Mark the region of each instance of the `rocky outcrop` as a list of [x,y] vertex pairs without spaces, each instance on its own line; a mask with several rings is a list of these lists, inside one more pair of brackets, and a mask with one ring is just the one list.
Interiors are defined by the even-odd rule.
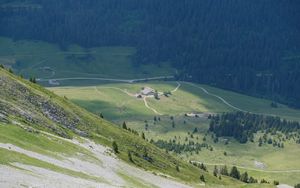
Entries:
[[4,74],[0,75],[0,88],[1,86],[0,95],[0,121],[3,122],[9,123],[9,119],[6,114],[21,120],[23,123],[27,123],[32,125],[41,126],[54,132],[59,135],[64,137],[68,137],[65,128],[72,130],[78,134],[80,133],[81,136],[87,136],[87,133],[79,129],[80,119],[76,114],[71,111],[68,111],[64,109],[48,96],[43,96],[38,90],[31,88],[24,84]]

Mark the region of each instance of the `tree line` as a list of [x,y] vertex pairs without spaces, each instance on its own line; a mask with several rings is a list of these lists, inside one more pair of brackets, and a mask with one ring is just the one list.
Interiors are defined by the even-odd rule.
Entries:
[[[169,62],[178,69],[177,77],[181,79],[209,84],[220,87],[257,96],[270,98],[287,104],[294,107],[300,107],[300,57],[300,25],[298,24],[300,15],[300,2],[296,0],[255,0],[247,1],[233,0],[227,1],[217,0],[213,1],[209,0],[153,0],[149,1],[145,0],[63,0],[29,0],[14,1],[5,0],[0,3],[0,31],[0,35],[10,37],[15,40],[26,39],[41,40],[59,44],[62,50],[67,50],[69,44],[78,44],[88,48],[98,46],[134,46],[138,50],[132,58],[135,67],[144,64],[160,64],[164,62]],[[17,6],[19,2],[23,6]]]
[[175,153],[180,154],[184,152],[196,152],[197,155],[202,149],[214,150],[213,149],[213,148],[206,143],[196,143],[192,141],[190,141],[186,144],[187,143],[182,144],[178,143],[177,144],[175,140],[171,140],[167,141],[159,139],[160,140],[154,141],[155,140],[150,140],[150,142],[160,148],[164,149],[168,151],[171,151]]
[[[275,132],[279,131],[286,134],[300,131],[300,126],[299,122],[293,121],[288,121],[284,119],[283,120],[278,117],[260,115],[251,113],[239,112],[231,112],[229,113],[224,113],[220,115],[216,115],[211,117],[211,119],[209,127],[209,131],[213,132],[217,137],[226,136],[233,137],[241,143],[246,143],[248,140],[253,141],[254,136],[253,134],[259,131]],[[264,138],[265,142],[270,142],[272,145],[272,140],[267,141],[267,137],[265,135]],[[262,140],[259,141],[262,142]]]

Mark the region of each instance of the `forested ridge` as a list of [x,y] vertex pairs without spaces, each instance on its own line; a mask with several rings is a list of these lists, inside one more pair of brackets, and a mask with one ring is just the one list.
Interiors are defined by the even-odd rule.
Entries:
[[186,80],[200,82],[257,96],[265,97],[288,104],[294,107],[300,107],[300,7],[300,0],[253,0],[249,1],[233,0],[163,0],[100,0],[23,0],[16,1],[2,0],[0,4],[0,35],[11,37],[16,40],[27,39],[41,40],[59,44],[65,50],[69,44],[74,43],[87,47],[102,46],[133,46],[137,48],[137,52],[133,58],[134,66],[139,66],[140,64],[170,62],[178,69],[178,78]]

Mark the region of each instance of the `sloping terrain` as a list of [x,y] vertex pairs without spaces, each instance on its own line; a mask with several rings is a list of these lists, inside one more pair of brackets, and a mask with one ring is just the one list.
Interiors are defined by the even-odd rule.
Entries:
[[[38,186],[42,185],[49,187],[92,186],[90,187],[103,186],[155,187],[173,187],[200,186],[205,184],[199,180],[200,175],[205,175],[206,185],[210,186],[237,184],[242,185],[237,182],[228,178],[219,179],[185,162],[178,160],[162,150],[147,142],[138,135],[118,127],[95,115],[90,113],[68,101],[68,98],[61,98],[36,84],[31,83],[16,76],[3,69],[0,69],[0,154],[0,169],[1,179],[0,184],[4,186]],[[118,152],[113,152],[110,148],[113,141],[118,145]]]
[[[12,125],[5,125],[1,124],[1,133],[8,133],[8,136],[1,135],[1,142],[5,142],[0,144],[1,164],[0,168],[2,181],[0,185],[4,186],[13,187],[17,185],[55,187],[69,187],[73,185],[87,187],[101,187],[132,186],[137,187],[141,185],[145,187],[188,187],[187,185],[163,178],[133,167],[120,160],[112,153],[110,149],[85,139],[80,141],[64,139],[48,133],[38,131],[34,133],[22,130],[22,128]],[[28,139],[23,143],[12,136],[12,132]],[[52,145],[51,149],[38,143],[39,141]],[[64,145],[66,150],[61,150]]]
[[[263,115],[279,116],[288,120],[299,121],[300,111],[278,103],[276,107],[271,107],[272,101],[248,96],[229,91],[203,85],[187,82],[159,81],[155,82],[123,83],[104,83],[92,86],[75,86],[53,87],[48,88],[60,96],[66,96],[70,100],[90,111],[96,114],[102,113],[104,117],[118,124],[122,124],[125,120],[127,126],[144,133],[147,138],[156,142],[160,141],[158,145],[163,148],[175,151],[176,146],[179,152],[173,153],[184,160],[189,160],[201,162],[208,166],[211,173],[215,166],[238,166],[241,171],[247,171],[249,175],[259,179],[264,178],[271,182],[276,181],[287,184],[293,185],[299,182],[300,167],[299,158],[300,146],[298,142],[299,136],[291,139],[281,140],[284,145],[284,148],[275,147],[271,144],[264,144],[259,147],[259,140],[263,135],[262,131],[255,134],[253,142],[242,144],[229,137],[219,138],[219,141],[215,140],[212,134],[208,133],[210,121],[206,115],[211,114],[238,111],[255,113]],[[144,86],[158,91],[158,93],[170,92],[169,96],[160,95],[158,100],[150,96],[143,99],[135,96]],[[192,150],[179,149],[192,143],[207,144],[213,148],[212,150],[205,148],[198,151]],[[279,141],[279,135],[269,134],[267,137]],[[198,114],[198,117],[190,117],[184,114],[194,114]],[[148,107],[144,104],[146,99]]]

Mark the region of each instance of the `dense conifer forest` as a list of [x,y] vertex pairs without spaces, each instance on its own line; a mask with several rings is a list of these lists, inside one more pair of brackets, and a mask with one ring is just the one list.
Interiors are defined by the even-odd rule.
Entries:
[[178,69],[178,78],[186,80],[200,82],[252,95],[269,98],[276,101],[282,102],[294,107],[300,107],[300,17],[300,0],[253,0],[249,1],[233,0],[201,0],[150,0],[100,0],[25,0],[13,1],[2,0],[0,4],[0,35],[10,37],[15,40],[26,39],[41,40],[59,44],[61,48],[66,50],[69,44],[75,43],[85,47],[104,46],[133,46],[138,50],[132,59],[135,67],[141,64],[169,62]]
[[[256,133],[259,131],[276,135],[278,131],[287,135],[290,133],[296,133],[300,131],[300,126],[299,122],[288,121],[283,119],[283,120],[278,117],[260,115],[248,113],[240,112],[235,113],[225,113],[221,115],[217,115],[212,117],[210,124],[209,131],[213,132],[218,137],[222,136],[226,136],[233,137],[242,143],[246,143],[248,141],[253,141],[254,137],[254,133]],[[267,134],[265,134],[259,142],[265,141],[272,145],[273,140],[267,140]],[[288,135],[284,137],[288,140]],[[297,137],[300,141],[299,135]],[[276,143],[277,145],[281,143]]]

